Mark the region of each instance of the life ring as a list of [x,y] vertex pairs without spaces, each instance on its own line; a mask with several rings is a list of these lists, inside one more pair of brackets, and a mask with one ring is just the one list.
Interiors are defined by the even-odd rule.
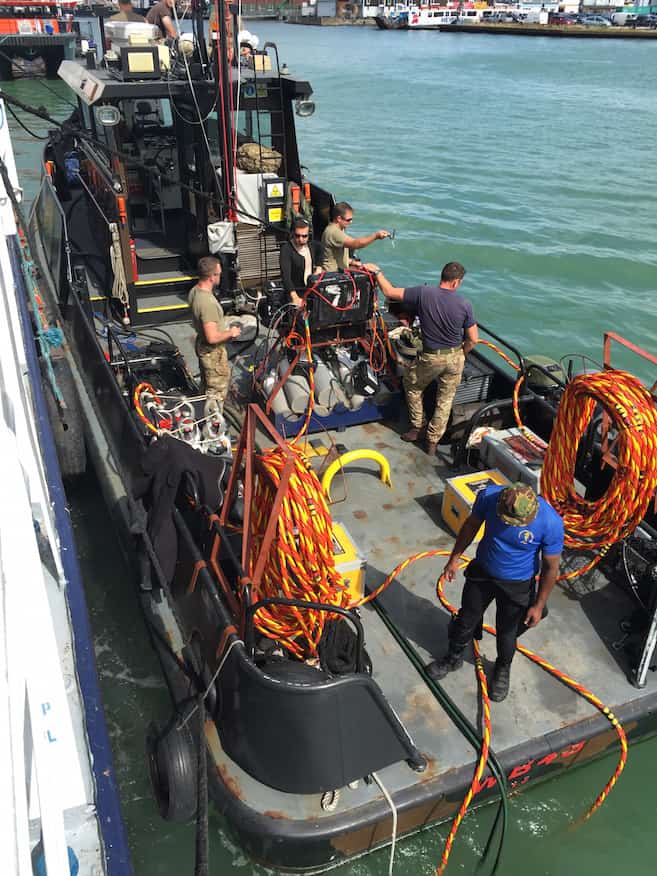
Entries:
[[164,730],[160,730],[155,723],[150,725],[147,737],[147,747],[150,778],[160,813],[165,820],[177,822],[189,822],[196,816],[198,799],[197,788],[197,750],[188,724],[182,725],[177,714]]

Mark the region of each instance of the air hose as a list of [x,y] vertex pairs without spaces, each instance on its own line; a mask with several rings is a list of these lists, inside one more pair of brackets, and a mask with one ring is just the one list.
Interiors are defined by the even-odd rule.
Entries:
[[[447,865],[454,838],[486,766],[488,766],[497,784],[500,794],[499,808],[482,859],[486,858],[499,824],[498,847],[490,876],[496,873],[500,862],[508,818],[507,781],[502,767],[496,755],[490,748],[490,710],[486,679],[478,647],[475,641],[475,667],[482,696],[484,724],[483,737],[441,686],[427,674],[424,661],[406,637],[401,634],[390,618],[381,602],[376,600],[374,607],[385,625],[433,695],[464,738],[480,753],[470,788],[454,820],[445,844],[441,861],[435,872],[436,876],[441,876]],[[410,559],[401,566],[405,567],[415,560],[447,553],[443,551],[431,551]],[[389,578],[391,582],[396,576],[395,571]]]
[[[609,370],[592,374],[584,374],[574,378],[567,386],[562,397],[542,470],[542,492],[547,501],[558,511],[564,522],[566,547],[578,550],[600,549],[596,557],[582,569],[560,577],[567,578],[591,569],[613,544],[629,536],[643,519],[657,490],[657,409],[649,392],[637,378],[624,371]],[[575,492],[574,475],[579,445],[598,404],[605,409],[617,434],[615,453],[617,464],[612,480],[604,494],[596,501],[585,500]]]
[[[541,490],[544,497],[558,512],[564,521],[565,546],[574,550],[598,549],[598,553],[582,567],[560,575],[558,581],[570,580],[593,569],[614,544],[631,534],[644,517],[657,489],[657,408],[650,393],[636,377],[624,371],[609,369],[598,373],[578,375],[568,383],[561,398],[541,474]],[[616,454],[618,462],[611,483],[603,496],[595,501],[585,500],[575,492],[574,477],[579,444],[590,423],[598,404],[604,408],[618,435]],[[521,372],[514,386],[513,399],[514,414],[518,427],[530,441],[533,436],[521,421],[518,403],[519,391],[524,378]],[[480,339],[480,343],[497,353],[517,372],[521,368],[492,342]]]
[[[610,723],[618,736],[621,750],[616,768],[604,788],[581,820],[588,820],[602,804],[616,783],[626,764],[628,751],[626,735],[622,726],[611,710],[596,696],[583,685],[559,670],[539,655],[522,645],[516,643],[516,649],[521,653],[581,696],[598,709],[601,713]],[[437,581],[436,589],[437,595],[441,603],[446,610],[453,614],[457,613],[457,608],[447,600],[443,590],[443,575]],[[483,624],[483,629],[492,635],[496,635],[496,628],[487,624]]]
[[[627,740],[624,730],[613,712],[597,697],[583,685],[571,678],[534,652],[517,643],[517,650],[585,699],[598,709],[610,723],[618,736],[621,750],[618,762],[614,772],[582,820],[588,820],[602,804],[616,783],[625,766],[627,759]],[[449,707],[444,704],[442,697],[445,692],[426,675],[421,659],[407,641],[396,629],[377,598],[409,565],[418,560],[440,556],[450,556],[452,552],[444,550],[430,550],[408,557],[390,573],[381,585],[350,607],[361,606],[375,599],[374,606],[411,661],[418,670],[429,687],[454,721]],[[455,835],[469,806],[486,764],[484,757],[484,748],[490,744],[490,716],[487,688],[477,642],[474,640],[475,668],[482,697],[482,711],[484,719],[483,739],[476,746],[481,745],[481,751],[472,782],[457,814],[453,820],[440,863],[436,871],[436,876],[441,876],[446,867]],[[457,613],[457,608],[448,601],[443,591],[443,575],[437,581],[437,594],[441,603],[452,615]],[[505,777],[501,783],[490,757],[488,765],[498,782],[500,789],[506,789]],[[482,629],[495,636],[496,629],[485,623]],[[470,562],[469,558],[462,556],[462,569]],[[495,867],[498,863],[500,852],[498,851]]]
[[[320,483],[302,451],[291,442],[286,450],[276,447],[258,455],[260,473],[256,480],[252,506],[251,528],[252,546],[249,574],[252,574],[271,515],[277,513],[277,529],[260,581],[254,582],[253,601],[280,596],[287,598],[347,607],[349,592],[335,566],[331,517]],[[316,656],[325,623],[332,617],[324,612],[284,605],[272,605],[258,609],[253,622],[264,636],[278,641],[296,657]],[[277,490],[286,472],[290,458],[292,466],[287,489],[277,512],[275,508]]]

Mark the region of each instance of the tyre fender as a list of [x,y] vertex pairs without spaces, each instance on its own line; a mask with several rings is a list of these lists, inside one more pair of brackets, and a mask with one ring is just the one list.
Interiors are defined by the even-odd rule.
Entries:
[[197,810],[197,748],[188,724],[181,724],[180,718],[177,714],[164,730],[160,730],[155,723],[150,725],[147,740],[147,744],[150,778],[160,813],[165,820],[177,822],[188,822],[195,818]]

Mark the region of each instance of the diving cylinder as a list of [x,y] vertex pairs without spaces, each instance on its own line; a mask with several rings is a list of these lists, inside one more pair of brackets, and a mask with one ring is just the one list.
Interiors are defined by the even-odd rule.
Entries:
[[283,385],[283,391],[288,404],[291,410],[295,414],[300,415],[305,413],[309,404],[310,390],[308,382],[302,374],[296,374],[290,371],[290,363],[284,358],[279,364],[279,377],[282,379],[288,376]]
[[[270,409],[276,416],[280,416],[289,420],[294,420],[299,419],[297,415],[293,414],[287,402],[283,389],[281,387],[271,402]],[[262,388],[265,398],[269,399],[277,381],[276,370],[271,370],[266,376],[262,383]]]
[[315,357],[314,362],[315,409],[319,416],[325,416],[329,414],[338,403],[346,404],[346,399],[345,394],[339,382],[324,361]]
[[353,369],[356,363],[351,362],[348,358],[341,357],[338,361],[338,369],[340,380],[343,390],[345,406],[353,410],[359,410],[365,401],[365,397],[354,392],[353,377]]

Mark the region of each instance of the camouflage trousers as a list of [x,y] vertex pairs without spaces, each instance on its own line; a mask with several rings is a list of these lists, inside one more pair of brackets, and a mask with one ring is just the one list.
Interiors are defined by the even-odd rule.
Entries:
[[421,352],[403,379],[411,425],[419,430],[424,424],[423,392],[431,383],[437,380],[437,394],[435,411],[427,427],[426,436],[427,441],[437,443],[442,437],[447,426],[455,393],[462,376],[465,360],[464,352],[460,349],[450,352]]
[[225,345],[220,344],[211,349],[196,342],[196,350],[199,361],[201,375],[202,391],[209,399],[215,399],[223,403],[227,395],[230,378],[230,366]]

